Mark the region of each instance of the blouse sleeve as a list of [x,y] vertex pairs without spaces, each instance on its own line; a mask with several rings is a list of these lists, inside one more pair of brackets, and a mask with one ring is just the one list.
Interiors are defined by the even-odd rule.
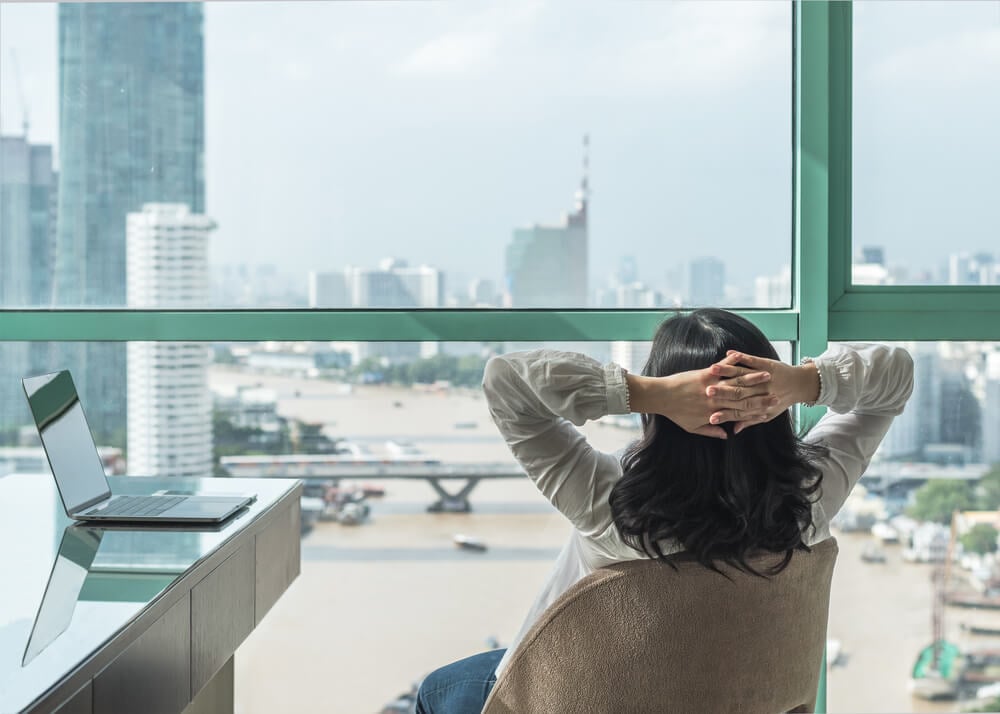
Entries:
[[814,360],[821,377],[821,390],[817,403],[828,407],[827,413],[807,435],[806,440],[825,446],[830,451],[821,464],[823,475],[821,504],[828,518],[832,518],[840,510],[849,494],[867,468],[873,455],[889,429],[895,416],[901,414],[913,388],[913,362],[907,351],[901,348],[882,345],[842,345],[833,346]]
[[536,350],[494,357],[486,365],[483,386],[492,417],[512,453],[541,492],[584,535],[595,536],[605,531],[612,521],[608,501],[612,487],[621,474],[620,464],[614,456],[594,449],[575,427],[608,414],[628,413],[625,371],[616,364],[603,365],[582,354],[549,350]]

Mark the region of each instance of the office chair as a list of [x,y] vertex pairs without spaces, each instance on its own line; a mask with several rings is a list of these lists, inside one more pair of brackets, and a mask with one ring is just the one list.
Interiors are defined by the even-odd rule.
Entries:
[[[648,558],[621,563],[594,571],[561,596],[532,627],[499,677],[483,709],[483,714],[628,713],[682,714],[735,712],[746,714],[814,711],[825,646],[831,582],[838,546],[833,537],[813,546],[810,553],[797,550],[783,572],[767,580],[720,564],[723,575],[705,568],[684,552],[670,557],[679,570]],[[769,553],[747,561],[760,572],[782,558]]]

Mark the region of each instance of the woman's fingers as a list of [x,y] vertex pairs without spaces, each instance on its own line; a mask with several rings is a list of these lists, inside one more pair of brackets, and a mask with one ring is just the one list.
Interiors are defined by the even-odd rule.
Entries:
[[[727,406],[721,402],[738,402],[747,398],[769,394],[771,387],[768,373],[752,373],[746,377],[744,381],[748,382],[747,386],[736,384],[735,380],[727,380],[706,388],[706,394],[710,397],[714,397],[719,406]],[[763,379],[760,375],[767,377]]]
[[756,370],[745,367],[720,363],[716,363],[709,368],[709,373],[714,376],[729,380],[738,380],[739,386],[746,386],[770,380],[771,377],[769,372]]
[[777,398],[764,396],[744,400],[742,407],[720,409],[711,414],[709,420],[710,424],[720,424],[726,422],[736,422],[745,421],[756,422],[768,419],[773,413],[773,409],[777,404]]
[[[713,400],[708,406],[715,411],[711,416],[719,415],[722,421],[736,421],[746,418],[744,415],[773,414],[779,402],[779,397],[765,394],[760,396],[752,397],[737,401],[725,401]],[[734,418],[722,418],[731,414]]]
[[768,370],[773,361],[769,359],[759,357],[736,351],[728,351],[724,362],[730,365],[730,360],[735,360],[735,363],[744,365],[753,370]]

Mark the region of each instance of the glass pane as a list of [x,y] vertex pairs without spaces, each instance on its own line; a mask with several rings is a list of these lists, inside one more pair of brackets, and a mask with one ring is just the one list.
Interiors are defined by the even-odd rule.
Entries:
[[[339,711],[377,711],[416,680],[442,664],[489,648],[494,639],[504,647],[513,638],[569,533],[568,524],[520,472],[492,422],[480,385],[487,355],[544,345],[516,343],[316,343],[149,343],[68,345],[0,343],[4,365],[19,359],[25,374],[70,366],[108,472],[170,476],[209,462],[207,473],[251,477],[297,476],[307,481],[302,513],[311,530],[303,534],[301,576],[239,650],[236,691],[241,712],[316,711],[328,708],[333,683]],[[0,477],[13,472],[49,476],[13,373],[3,380],[4,446],[0,446]],[[73,349],[99,350],[124,353],[126,395],[122,398],[95,393],[90,368],[77,368]],[[636,418],[609,415],[581,428],[595,448],[614,453],[639,436]],[[547,347],[584,352],[603,362],[615,360],[637,373],[648,355],[649,343],[549,343]],[[447,494],[456,496],[467,480],[462,474],[485,476],[468,495],[471,513],[450,512],[462,498],[444,499],[425,479],[438,475]],[[486,552],[455,545],[456,534],[483,542]],[[787,360],[791,345],[779,342],[778,350]],[[295,682],[293,687],[274,687],[275,682]],[[436,503],[443,512],[427,513]]]
[[1000,125],[1000,4],[963,0],[854,2],[853,128],[854,284],[1000,284],[1000,256],[997,252],[1000,220],[1000,140],[996,127]]
[[791,235],[791,4],[783,3],[478,2],[444,4],[304,2],[2,4],[0,12],[0,120],[5,134],[0,172],[5,201],[0,205],[2,306],[265,307],[650,307],[683,305],[788,306]]
[[[927,343],[904,343],[915,361],[914,391],[903,414],[898,416],[864,476],[834,520],[840,551],[833,586],[828,634],[833,642],[828,680],[829,711],[899,712],[994,711],[1000,709],[999,696],[980,689],[1000,681],[1000,612],[997,586],[996,531],[1000,522],[1000,343]],[[936,655],[940,676],[931,670]]]

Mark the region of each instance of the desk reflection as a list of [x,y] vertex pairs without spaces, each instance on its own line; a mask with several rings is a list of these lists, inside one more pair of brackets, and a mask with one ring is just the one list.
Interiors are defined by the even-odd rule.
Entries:
[[45,591],[41,600],[22,659],[22,667],[26,665],[68,628],[79,597],[102,540],[102,532],[70,526],[65,529],[50,574]]

